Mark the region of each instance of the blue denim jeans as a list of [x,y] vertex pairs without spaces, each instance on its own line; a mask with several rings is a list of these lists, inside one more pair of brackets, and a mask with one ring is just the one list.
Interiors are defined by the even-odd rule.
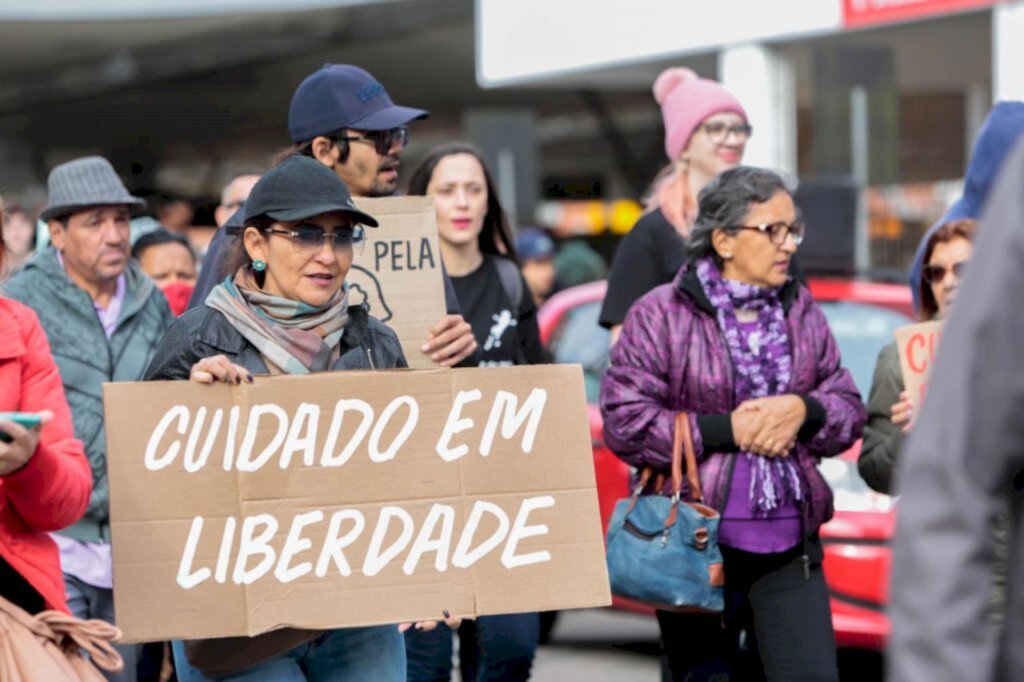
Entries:
[[182,642],[172,643],[178,682],[211,682],[215,680],[227,682],[342,682],[372,680],[383,682],[404,682],[406,675],[405,650],[401,635],[394,624],[374,627],[337,629],[327,632],[313,641],[298,646],[269,660],[258,663],[236,673],[216,678],[208,678],[188,663]]
[[[539,641],[539,616],[536,612],[481,617],[474,621],[465,621],[459,630],[460,642],[460,666],[463,682],[524,682],[529,679],[532,663]],[[408,667],[407,682],[446,682],[452,678],[453,632],[448,627],[439,627],[430,632],[407,630],[405,638]]]

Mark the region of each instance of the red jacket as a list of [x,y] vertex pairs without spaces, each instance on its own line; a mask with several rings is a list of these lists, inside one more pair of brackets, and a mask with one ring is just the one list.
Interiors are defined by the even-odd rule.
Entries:
[[54,418],[44,426],[36,453],[22,469],[0,478],[0,555],[40,593],[48,607],[68,612],[65,587],[57,547],[47,532],[61,529],[78,521],[84,513],[92,490],[91,472],[80,441],[74,438],[72,420],[60,377],[45,335],[34,312],[20,303],[0,297],[0,411],[38,412],[45,409],[54,412]]

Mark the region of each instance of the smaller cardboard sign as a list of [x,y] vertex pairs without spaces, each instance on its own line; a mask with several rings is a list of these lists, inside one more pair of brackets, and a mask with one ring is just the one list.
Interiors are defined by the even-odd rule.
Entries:
[[409,366],[418,369],[436,368],[435,364],[420,350],[430,331],[446,313],[442,265],[433,198],[417,197],[357,198],[356,205],[379,221],[379,228],[368,228],[368,238],[361,252],[356,254],[347,279],[351,304],[367,303],[371,315],[384,322],[397,333]]
[[922,402],[942,331],[942,322],[934,321],[901,327],[894,331],[904,383],[915,411],[919,408]]

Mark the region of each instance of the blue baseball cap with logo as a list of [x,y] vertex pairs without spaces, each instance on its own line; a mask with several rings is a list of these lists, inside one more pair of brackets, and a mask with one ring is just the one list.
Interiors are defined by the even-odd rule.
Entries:
[[424,110],[395,105],[385,89],[368,71],[352,65],[326,64],[308,77],[296,89],[290,104],[288,124],[290,137],[297,144],[344,128],[367,131],[388,130],[402,126],[413,120],[425,118],[430,114]]

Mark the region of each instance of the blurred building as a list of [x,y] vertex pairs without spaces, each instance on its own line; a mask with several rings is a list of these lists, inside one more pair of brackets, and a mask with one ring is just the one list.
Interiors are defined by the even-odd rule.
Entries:
[[785,170],[803,179],[806,210],[817,219],[804,250],[821,250],[823,257],[837,255],[859,269],[901,269],[922,232],[960,192],[960,180],[975,133],[994,100],[1024,98],[1024,2],[992,0],[788,0],[772,3],[755,0],[650,0],[638,3],[586,0],[516,0],[477,0],[479,32],[478,81],[492,88],[532,85],[597,91],[648,86],[663,67],[679,63],[721,81],[743,101],[755,130],[744,161]]
[[[743,100],[755,129],[746,161],[781,168],[806,180],[808,212],[835,217],[826,244],[854,251],[861,265],[899,267],[904,247],[956,192],[971,140],[993,99],[1024,98],[1024,2],[989,0],[717,0],[338,0],[3,0],[0,17],[0,191],[31,207],[44,201],[46,170],[71,156],[100,152],[110,157],[134,191],[193,202],[200,222],[223,184],[240,167],[267,165],[274,153],[288,145],[286,122],[289,97],[302,78],[326,62],[361,64],[379,77],[397,102],[431,109],[431,119],[414,124],[405,171],[435,143],[466,138],[482,146],[496,173],[504,202],[520,221],[544,220],[570,232],[619,234],[631,224],[646,186],[664,163],[661,118],[649,88],[660,69],[679,63],[721,80]],[[856,241],[848,220],[867,227]]]

